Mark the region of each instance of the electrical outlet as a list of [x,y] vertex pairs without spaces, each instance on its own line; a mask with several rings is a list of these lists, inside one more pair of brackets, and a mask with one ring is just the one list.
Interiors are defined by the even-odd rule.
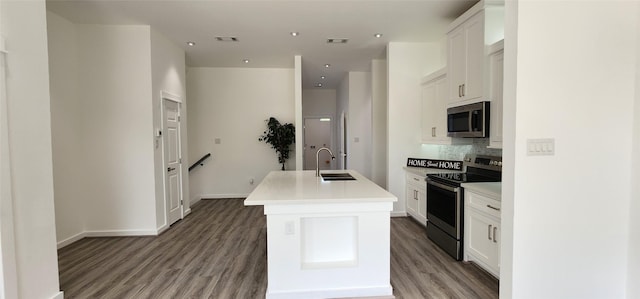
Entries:
[[287,221],[285,224],[285,235],[293,235],[295,232],[295,225],[293,221]]

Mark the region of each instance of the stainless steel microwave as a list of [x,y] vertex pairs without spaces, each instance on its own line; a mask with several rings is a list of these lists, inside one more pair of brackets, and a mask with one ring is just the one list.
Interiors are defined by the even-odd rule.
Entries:
[[490,102],[486,101],[449,108],[447,110],[447,136],[452,137],[479,138],[489,137],[489,120]]

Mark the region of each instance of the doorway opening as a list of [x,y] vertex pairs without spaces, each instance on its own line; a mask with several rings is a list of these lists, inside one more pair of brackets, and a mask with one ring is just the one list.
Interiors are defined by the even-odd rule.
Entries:
[[182,183],[181,134],[180,125],[181,103],[180,98],[163,93],[162,98],[162,118],[163,126],[162,131],[157,135],[162,136],[163,155],[164,191],[166,213],[166,221],[167,227],[184,217]]
[[[329,117],[309,117],[304,119],[304,130],[303,134],[304,141],[303,164],[303,170],[316,170],[316,154],[319,149],[323,147],[330,148],[333,152],[332,135],[332,119]],[[334,162],[328,152],[324,151],[319,153],[318,166],[320,170],[335,169]]]

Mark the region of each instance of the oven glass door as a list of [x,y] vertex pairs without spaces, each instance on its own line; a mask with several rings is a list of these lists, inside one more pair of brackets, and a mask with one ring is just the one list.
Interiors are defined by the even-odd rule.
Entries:
[[460,226],[461,212],[460,208],[461,200],[461,188],[449,186],[428,180],[427,183],[427,220],[448,234],[459,240],[461,227]]

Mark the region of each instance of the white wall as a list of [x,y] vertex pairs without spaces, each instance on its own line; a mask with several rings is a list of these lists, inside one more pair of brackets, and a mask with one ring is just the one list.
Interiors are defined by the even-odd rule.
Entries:
[[83,142],[84,160],[83,164],[85,193],[83,197],[86,205],[85,222],[87,231],[102,231],[125,232],[133,230],[135,234],[153,234],[156,228],[156,200],[154,175],[153,128],[151,69],[150,28],[146,26],[119,26],[83,25],[77,27],[79,46],[80,83],[81,120],[82,124],[81,133]]
[[371,163],[372,159],[371,152],[372,110],[371,87],[371,78],[370,72],[349,72],[349,89],[348,108],[349,114],[347,128],[349,154],[347,157],[347,164],[349,169],[355,170],[370,179],[371,177]]
[[[193,161],[210,152],[212,156],[204,165],[193,170],[190,174],[190,187],[192,200],[201,198],[238,197],[246,197],[268,172],[280,169],[275,151],[268,144],[258,141],[258,137],[266,130],[266,119],[273,116],[283,123],[293,123],[295,118],[294,107],[294,69],[224,68],[187,68],[187,94],[189,98],[188,112],[189,116],[188,123],[189,131],[188,140],[189,156]],[[295,152],[291,152],[286,169],[295,170]],[[220,144],[215,144],[215,138],[220,138]],[[255,183],[250,186],[249,179],[254,179]],[[296,130],[302,129],[297,125]]]
[[[185,51],[157,32],[151,29],[151,47],[152,87],[151,100],[153,115],[153,127],[159,129],[163,126],[161,92],[166,92],[179,97],[182,101],[180,114],[181,118],[180,124],[182,161],[181,167],[182,175],[182,194],[185,212],[190,208],[188,164],[189,159],[187,147],[188,143],[187,136],[187,111],[185,67]],[[166,208],[164,194],[164,169],[162,149],[162,138],[155,138],[154,143],[155,191],[156,215],[156,228],[161,229],[166,225]],[[153,130],[146,134],[153,136]]]
[[82,166],[83,146],[80,134],[83,126],[81,119],[82,112],[80,108],[78,67],[78,46],[75,25],[67,20],[51,12],[47,12],[49,64],[51,104],[51,121],[54,189],[56,220],[56,232],[57,240],[66,240],[84,232],[84,217],[85,203],[81,189],[83,184],[85,170]]
[[371,67],[371,78],[372,102],[371,107],[372,111],[371,146],[371,177],[373,182],[386,189],[387,185],[387,72],[385,60],[372,60]]
[[405,172],[403,168],[406,164],[408,157],[437,157],[438,153],[437,147],[421,146],[421,108],[421,93],[420,82],[422,77],[444,66],[446,62],[443,59],[441,43],[407,43],[393,42],[388,44],[387,53],[387,70],[388,74],[387,99],[388,143],[387,154],[388,190],[393,194],[398,197],[398,201],[394,203],[393,215],[402,215],[406,212],[405,205]]
[[[636,55],[636,80],[635,84],[636,88],[634,108],[633,142],[631,183],[632,181],[631,198],[631,205],[629,211],[630,225],[629,238],[628,261],[627,266],[628,270],[627,279],[627,298],[640,298],[640,284],[634,282],[640,281],[640,255],[637,253],[640,252],[640,216],[640,185],[632,182],[640,182],[640,91],[640,66],[640,43],[637,42],[635,51]],[[640,9],[637,9],[636,14],[637,23],[636,28],[640,28]],[[637,41],[640,41],[640,30],[636,30],[636,35]]]
[[[337,147],[339,150],[344,142],[342,137],[343,127],[341,121],[342,114],[346,115],[347,139],[346,149],[347,157],[347,163],[346,168],[355,170],[367,177],[371,179],[372,143],[371,139],[372,121],[371,76],[370,72],[349,72],[341,81],[338,87],[337,92],[336,117],[338,118],[337,123]],[[342,169],[344,165],[339,152],[338,159],[338,168]]]
[[[184,51],[146,26],[112,26],[75,24],[49,11],[48,23],[51,87],[54,178],[57,238],[59,246],[64,246],[86,235],[144,235],[155,234],[166,224],[163,190],[162,141],[158,138],[159,147],[155,148],[154,128],[162,128],[160,90],[185,98]],[[183,151],[186,156],[186,100],[183,104]],[[187,164],[183,163],[184,179],[183,196],[188,199],[188,187]]]
[[[512,73],[517,62],[516,107],[507,106],[516,118],[505,118],[505,127],[515,127],[504,132],[510,135],[505,146],[506,165],[513,165],[513,198],[503,197],[503,201],[513,201],[512,215],[503,214],[513,222],[513,248],[503,247],[512,257],[512,277],[500,281],[513,283],[501,289],[501,298],[625,298],[627,285],[638,283],[627,279],[627,264],[630,245],[631,164],[633,133],[637,56],[638,4],[634,2],[614,2],[602,1],[586,2],[564,1],[546,2],[522,1],[517,5],[517,36],[508,30],[506,38],[517,38],[517,57],[505,55],[505,64],[512,69],[504,73]],[[526,143],[528,138],[555,138],[555,156],[526,156]]]
[[[0,6],[1,35],[6,38],[7,50],[7,74],[6,101],[2,101],[1,111],[8,111],[8,115],[1,113],[3,117],[0,121],[3,145],[2,156],[2,194],[5,195],[5,188],[11,188],[10,196],[1,198],[2,216],[2,238],[3,296],[10,298],[63,298],[59,288],[55,230],[51,129],[45,1],[1,1]],[[14,221],[11,228],[3,221],[7,218]],[[11,234],[14,238],[15,243],[4,243]],[[5,257],[16,258],[5,261]],[[14,257],[5,255],[15,253]]]
[[303,102],[302,111],[303,117],[309,117],[328,116],[332,118],[333,122],[335,117],[336,111],[336,89],[303,89]]

